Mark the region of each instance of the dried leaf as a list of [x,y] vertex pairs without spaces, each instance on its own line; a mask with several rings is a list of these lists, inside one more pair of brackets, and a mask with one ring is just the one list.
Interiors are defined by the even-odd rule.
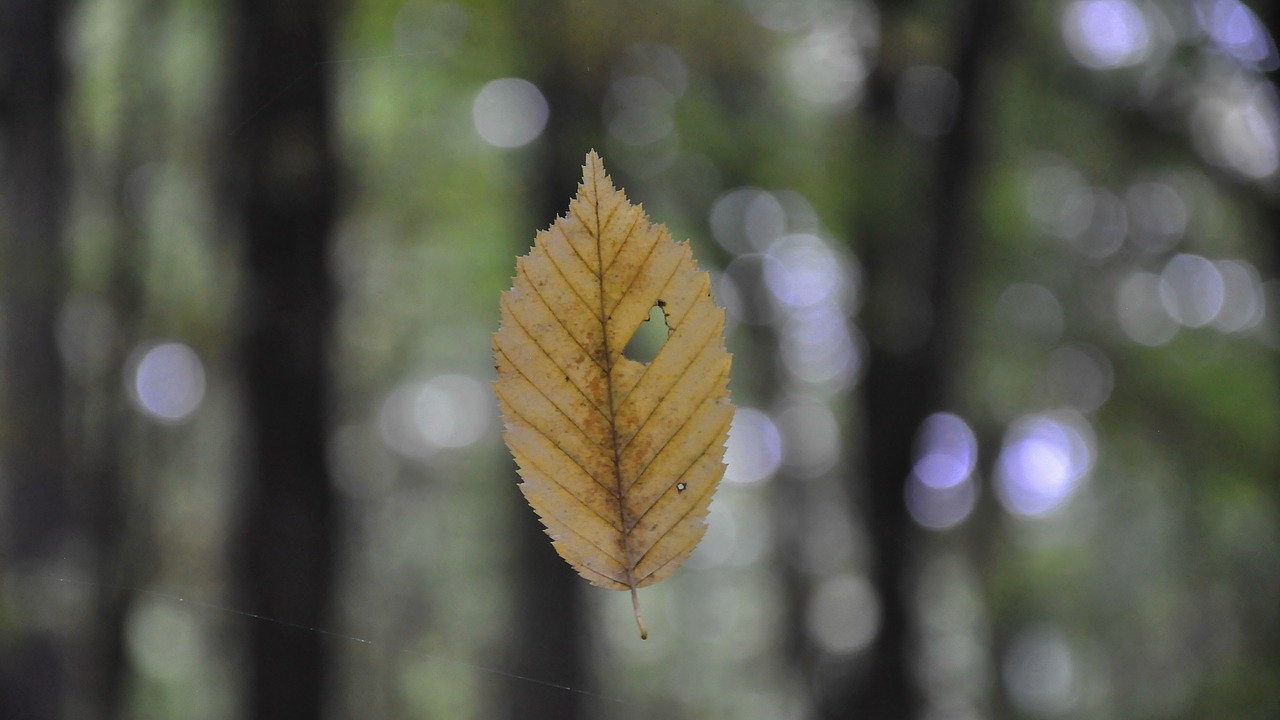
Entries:
[[[667,578],[690,553],[704,534],[707,508],[724,471],[723,453],[733,409],[728,397],[729,356],[723,342],[724,311],[712,301],[709,275],[698,270],[687,243],[674,243],[665,227],[654,224],[613,185],[595,151],[587,155],[583,181],[566,215],[538,235],[529,255],[519,258],[512,288],[501,295],[501,325],[493,340],[498,376],[495,386],[505,425],[504,437],[517,462],[524,495],[542,521],[558,553],[584,578],[601,587],[630,591],[642,639],[647,636],[635,590]],[[655,307],[662,309],[670,335],[652,362],[642,364],[622,355],[629,340]]]

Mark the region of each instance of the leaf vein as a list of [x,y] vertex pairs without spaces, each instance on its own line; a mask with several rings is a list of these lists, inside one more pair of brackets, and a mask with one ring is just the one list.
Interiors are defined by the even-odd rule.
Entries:
[[[622,241],[618,244],[620,248],[624,247],[632,237],[635,229],[642,219],[641,215],[637,214],[632,224],[628,229]],[[602,279],[616,263],[622,252],[619,250],[610,261],[607,267],[603,268],[600,274]],[[650,249],[650,255],[652,252],[652,247],[658,244],[656,241]]]
[[[715,392],[720,379],[725,374],[722,372],[717,375],[714,382],[708,383],[708,389],[684,423],[664,441],[662,445],[654,455],[636,475],[628,489],[635,487],[643,478],[653,464],[663,453],[681,429],[687,426],[690,419],[695,416],[707,404],[708,400],[714,400]],[[632,438],[640,436],[640,430]]]
[[[582,297],[575,285],[571,281],[568,276],[556,261],[553,254],[548,250],[546,255],[550,264],[556,271],[559,276],[564,280],[565,284],[580,302],[597,320],[601,319],[586,299]],[[566,243],[572,249],[572,244],[566,239]],[[590,272],[589,265],[586,269]]]
[[[697,362],[702,355],[701,350],[692,356],[687,364],[673,378],[667,386],[660,391],[656,388],[648,389],[648,392],[657,393],[661,398],[649,412],[629,438],[619,450],[621,454],[635,439],[641,435],[657,412],[664,399]],[[647,372],[647,367],[634,387],[639,386]],[[715,383],[708,383],[709,387],[714,389]],[[656,361],[649,365],[657,364]],[[720,379],[717,375],[716,380]]]
[[[719,484],[708,483],[702,494],[673,522],[657,538],[650,547],[645,550],[636,562],[637,568],[644,560],[672,530],[691,515],[694,511],[700,507],[702,499],[708,494],[715,492]],[[660,571],[672,562],[682,558],[686,553],[676,553],[670,558],[637,580],[638,583]],[[718,433],[699,456],[699,460],[712,450],[719,435]],[[674,481],[679,483],[685,476],[687,471]]]
[[[605,453],[610,453],[611,450],[601,445],[592,438],[540,388],[527,375],[511,358],[503,348],[497,349],[508,361],[508,362],[529,384],[533,388],[561,415],[567,419],[572,427],[579,432],[588,444]],[[595,479],[594,474],[580,462],[575,459],[575,463]],[[534,423],[530,422],[512,407],[512,411],[527,421],[530,427],[537,427]],[[540,430],[540,434],[555,442],[551,435]],[[557,447],[564,451],[563,446],[556,442]],[[566,450],[565,454],[572,458]],[[604,487],[612,492],[612,488]]]
[[[600,513],[594,507],[587,503],[576,493],[558,479],[555,474],[548,471],[538,464],[533,458],[529,456],[528,461],[538,473],[547,478],[552,483],[561,488],[578,503],[604,522],[611,528],[617,529],[611,520]],[[557,445],[556,448],[568,459],[581,467],[576,461]],[[612,557],[608,550],[593,543],[591,544]],[[527,418],[520,416],[525,422],[529,423]],[[590,478],[590,472],[583,468],[586,473]],[[544,437],[548,437],[544,434],[538,433]],[[567,526],[567,522],[560,520]]]
[[[597,274],[586,257],[582,255],[577,246],[568,238],[568,234],[562,230],[561,233],[565,238],[566,242],[574,252],[574,253],[583,264],[587,271],[593,275]],[[583,218],[577,208],[571,206],[571,210],[573,214],[578,220],[584,228],[589,227],[587,223]]]
[[[643,260],[637,266],[635,271],[629,280],[626,287],[618,297],[610,311],[611,314],[630,293],[636,281],[641,275],[652,259],[655,251],[660,241],[659,237],[659,241],[655,241],[650,247]],[[661,297],[661,289],[658,296]],[[663,289],[666,289],[664,283]],[[622,254],[619,251],[618,255]],[[678,262],[676,266],[678,269]]]
[[[577,337],[551,305],[546,298],[533,282],[528,283],[544,307],[546,307],[549,313],[564,330],[569,337],[586,356],[604,373],[605,369],[589,350]],[[510,308],[510,301],[504,293],[502,300],[507,303],[513,317],[516,317],[514,310]],[[532,337],[533,334],[526,329],[526,334]],[[519,322],[518,316],[516,321]]]
[[[547,350],[522,321],[520,317],[513,311],[509,310],[513,319],[525,336],[529,338],[533,345],[538,348],[545,357],[563,374],[566,379],[591,406],[600,414],[603,419],[607,419],[603,410],[597,406],[595,401],[589,396],[585,390],[572,380],[567,368],[559,364],[555,357]],[[533,379],[525,376],[534,386],[538,387],[543,396],[555,403],[549,393],[533,382]]]

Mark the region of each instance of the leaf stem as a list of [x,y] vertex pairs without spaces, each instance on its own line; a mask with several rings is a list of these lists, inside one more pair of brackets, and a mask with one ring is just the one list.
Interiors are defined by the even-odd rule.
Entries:
[[640,636],[642,640],[647,639],[647,629],[641,615],[639,607],[637,591],[634,584],[630,589],[635,618],[640,632]]

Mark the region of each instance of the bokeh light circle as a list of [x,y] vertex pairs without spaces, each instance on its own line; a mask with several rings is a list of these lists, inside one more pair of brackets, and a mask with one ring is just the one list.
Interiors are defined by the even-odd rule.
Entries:
[[138,408],[154,419],[166,422],[180,422],[191,416],[202,405],[206,390],[206,378],[203,363],[191,346],[177,342],[163,342],[135,352],[136,362],[131,363],[130,396]]
[[473,120],[476,131],[487,144],[503,148],[516,148],[530,143],[541,134],[547,123],[549,114],[548,104],[540,90],[529,81],[519,78],[500,78],[487,83],[478,93],[473,104]]

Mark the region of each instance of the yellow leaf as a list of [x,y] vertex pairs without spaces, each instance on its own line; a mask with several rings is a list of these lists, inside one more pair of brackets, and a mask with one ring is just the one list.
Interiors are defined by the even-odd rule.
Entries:
[[[613,185],[595,151],[587,155],[583,180],[566,214],[538,236],[529,254],[518,259],[513,287],[501,295],[501,324],[493,339],[498,378],[495,387],[503,415],[504,437],[519,467],[522,492],[541,519],[558,553],[595,586],[630,591],[641,638],[647,637],[635,590],[667,578],[689,554],[705,533],[707,508],[724,471],[723,453],[733,409],[728,396],[729,357],[723,342],[724,311],[713,303],[708,273],[699,271],[687,243],[675,243],[664,226],[654,224]],[[625,347],[655,306],[662,311],[670,334],[650,364],[637,362],[622,355]]]

